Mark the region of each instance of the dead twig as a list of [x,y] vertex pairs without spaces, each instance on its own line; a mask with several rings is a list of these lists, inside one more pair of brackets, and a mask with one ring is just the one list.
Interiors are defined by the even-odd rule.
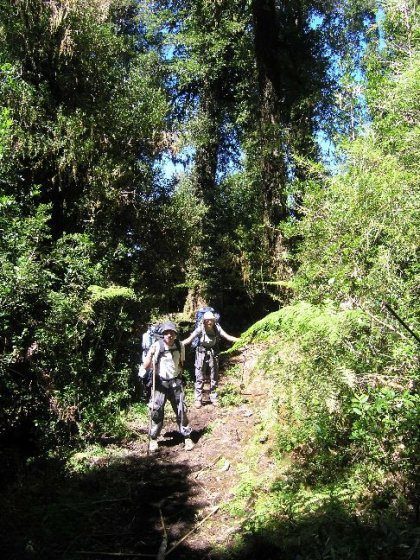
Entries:
[[196,481],[196,483],[206,494],[208,498],[213,499],[214,497],[200,482]]
[[413,558],[414,554],[418,548],[420,541],[420,539],[418,539],[415,544],[411,551],[410,552],[409,557],[408,555],[408,560],[411,560]]
[[194,478],[198,478],[200,475],[202,473],[209,469],[217,463],[222,457],[222,455],[218,455],[213,461],[213,462],[196,472]]
[[168,538],[165,524],[161,508],[159,508],[160,517],[163,531],[163,538],[157,555],[156,560],[163,560],[165,556],[167,548],[168,540]]
[[155,558],[155,554],[129,553],[118,552],[116,553],[109,552],[87,551],[75,551],[76,554],[85,555],[103,556],[126,557],[140,557]]
[[174,550],[193,533],[203,524],[214,514],[217,512],[220,506],[218,505],[204,518],[192,529],[185,535],[180,539],[166,552],[165,556],[167,556]]

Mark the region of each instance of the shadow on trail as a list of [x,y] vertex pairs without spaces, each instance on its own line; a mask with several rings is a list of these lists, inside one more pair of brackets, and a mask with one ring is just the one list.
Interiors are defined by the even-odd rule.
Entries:
[[[1,523],[0,550],[3,558],[8,560],[91,559],[138,554],[156,558],[163,536],[162,517],[168,532],[168,541],[174,543],[190,530],[196,522],[196,511],[188,503],[193,491],[187,480],[187,469],[186,465],[159,461],[154,457],[133,455],[121,458],[98,460],[88,473],[65,475],[58,464],[50,461],[16,473],[14,480],[9,480],[0,497]],[[174,559],[193,558],[186,547],[181,544],[169,557]]]
[[[1,557],[6,560],[67,560],[148,557],[156,559],[163,536],[162,517],[168,532],[168,550],[179,540],[196,527],[203,509],[199,502],[192,508],[191,501],[195,490],[188,481],[188,466],[158,457],[134,454],[119,458],[100,458],[87,472],[66,476],[59,464],[48,461],[25,470],[16,470],[1,490],[0,501],[0,520],[1,526],[0,547]],[[243,528],[232,534],[224,549],[192,549],[186,539],[166,557],[175,560],[252,560],[260,558],[267,560],[325,560],[333,558],[341,560],[418,560],[420,556],[420,533],[409,529],[406,518],[389,508],[380,513],[373,508],[362,516],[347,512],[340,503],[332,498],[322,509],[304,517],[292,511],[286,516],[260,518],[260,525],[252,530]]]

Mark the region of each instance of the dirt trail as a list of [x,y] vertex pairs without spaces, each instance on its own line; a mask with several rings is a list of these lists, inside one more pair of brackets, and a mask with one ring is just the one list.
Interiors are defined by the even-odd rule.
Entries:
[[[149,456],[145,464],[149,463],[149,475],[148,514],[154,528],[153,535],[161,540],[152,544],[156,552],[166,530],[168,540],[167,549],[170,558],[219,558],[221,551],[228,549],[236,532],[240,530],[239,522],[232,519],[224,506],[233,495],[233,491],[240,479],[246,446],[261,420],[259,412],[266,396],[259,381],[242,386],[242,403],[236,406],[216,407],[207,402],[199,409],[191,408],[188,412],[190,424],[194,430],[192,436],[195,446],[190,452],[184,450],[182,441],[179,437],[174,422],[166,421],[159,443],[159,451]],[[131,450],[132,454],[147,454],[146,435],[143,440],[134,444]],[[240,385],[240,380],[226,379],[222,374],[220,382],[220,389],[226,382]],[[142,537],[146,543],[148,538],[145,533]],[[246,373],[241,381],[246,381]],[[175,470],[179,477],[177,482]]]
[[[165,412],[167,416],[157,453],[147,455],[147,425],[133,425],[133,436],[124,442],[108,442],[100,454],[81,453],[78,459],[80,467],[69,473],[53,462],[36,466],[24,475],[17,474],[16,481],[7,485],[0,499],[2,532],[0,539],[0,549],[7,560],[78,560],[82,559],[97,560],[109,557],[171,559],[176,560],[227,559],[236,533],[240,531],[240,520],[230,516],[226,505],[232,497],[247,461],[246,448],[251,438],[258,433],[267,392],[262,386],[263,379],[247,380],[252,360],[247,356],[246,368],[242,369],[242,355],[235,358],[241,379],[221,374],[220,389],[227,383],[235,385],[242,393],[240,405],[215,407],[208,403],[200,409],[190,408],[189,413],[195,447],[191,452],[185,451],[168,404]],[[262,443],[259,467],[263,470],[270,467],[268,444]]]

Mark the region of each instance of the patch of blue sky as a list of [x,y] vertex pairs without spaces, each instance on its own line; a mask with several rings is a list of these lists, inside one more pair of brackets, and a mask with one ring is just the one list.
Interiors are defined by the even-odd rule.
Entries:
[[[169,153],[164,153],[156,164],[156,169],[160,171],[166,180],[171,180],[182,175],[187,174],[191,171],[194,163],[194,150],[191,148],[186,148],[183,154],[179,154],[175,160]],[[219,182],[225,177],[236,173],[242,170],[242,164],[240,159],[236,158],[232,158],[224,163],[223,168],[218,170],[216,180]]]
[[315,30],[319,28],[323,24],[324,20],[324,16],[318,13],[314,12],[315,13],[311,14],[309,22],[309,26],[310,28]]
[[384,49],[386,45],[385,35],[384,31],[384,27],[385,13],[383,8],[379,7],[375,15],[375,21],[377,26],[379,42],[378,47],[380,51]]
[[[194,162],[194,151],[192,147],[188,147],[174,160],[169,153],[163,155],[157,165],[165,178],[169,180],[175,177],[190,171]],[[338,164],[336,145],[327,131],[320,128],[314,136],[320,149],[322,161],[332,173],[337,172]],[[364,75],[360,65],[356,62],[350,74],[356,85],[360,86],[353,93],[356,97],[359,117],[358,124],[362,126],[369,122],[369,116],[367,104],[363,91]],[[335,55],[326,43],[324,51],[330,62],[329,73],[332,79],[339,81],[343,75],[343,69],[339,56]],[[217,180],[242,170],[242,161],[241,156],[226,162],[218,174]],[[379,48],[384,48],[385,44],[383,29],[384,11],[379,8],[374,16],[378,28]],[[310,17],[309,28],[316,30],[321,28],[325,20],[323,15],[314,10]],[[176,45],[167,43],[164,47],[163,57],[169,62],[173,60]],[[366,46],[364,41],[359,42],[359,59],[363,56]],[[366,25],[370,24],[367,19]]]
[[164,152],[157,163],[155,164],[155,168],[161,172],[164,178],[164,179],[171,180],[175,177],[188,173],[192,168],[194,157],[194,151],[192,147],[187,147],[175,158],[167,152]]
[[315,138],[320,150],[322,162],[332,174],[336,173],[338,169],[337,153],[336,148],[337,150],[336,144],[332,140],[329,134],[322,130],[318,130],[315,135]]

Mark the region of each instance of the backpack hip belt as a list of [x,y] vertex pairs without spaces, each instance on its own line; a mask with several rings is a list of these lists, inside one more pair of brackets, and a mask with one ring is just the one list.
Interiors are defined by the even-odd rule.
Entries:
[[202,346],[198,346],[200,347],[197,347],[197,352],[200,353],[208,353],[214,355],[215,351],[215,348],[213,347],[207,348]]
[[179,387],[181,387],[181,379],[179,376],[169,379],[164,379],[159,376],[159,383],[166,389],[175,389]]

